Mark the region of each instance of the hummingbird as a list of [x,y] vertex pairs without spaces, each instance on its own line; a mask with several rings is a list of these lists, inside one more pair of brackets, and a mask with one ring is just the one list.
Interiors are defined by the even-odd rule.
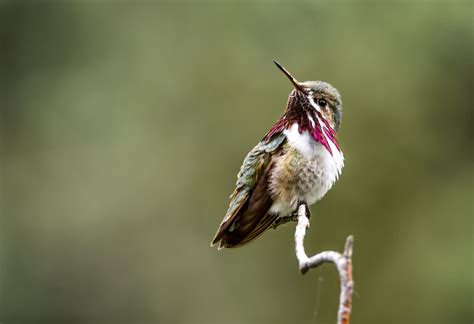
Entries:
[[309,207],[324,196],[331,188],[341,174],[344,164],[344,157],[337,139],[337,133],[342,119],[342,101],[338,90],[329,83],[321,81],[312,81],[298,82],[278,61],[273,61],[276,65],[290,81],[294,88],[290,93],[284,113],[263,138],[246,156],[237,177],[236,187],[231,196],[228,209],[210,245],[218,244],[219,249],[240,247],[254,240],[267,230],[296,219],[296,210],[303,203],[309,216]]

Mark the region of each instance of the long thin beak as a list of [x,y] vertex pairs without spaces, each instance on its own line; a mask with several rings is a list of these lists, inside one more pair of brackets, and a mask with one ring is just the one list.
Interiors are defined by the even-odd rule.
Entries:
[[281,64],[274,60],[273,59],[274,64],[283,72],[292,83],[294,85],[295,89],[301,92],[306,93],[306,91],[300,83],[284,68]]

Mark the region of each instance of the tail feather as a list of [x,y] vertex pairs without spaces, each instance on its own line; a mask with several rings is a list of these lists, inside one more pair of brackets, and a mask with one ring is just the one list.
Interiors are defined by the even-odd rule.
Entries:
[[237,229],[232,232],[226,232],[222,238],[219,245],[219,249],[226,248],[235,248],[240,247],[254,240],[264,233],[268,229],[269,229],[274,222],[278,217],[278,215],[267,213],[262,218],[258,224],[249,230],[239,230]]

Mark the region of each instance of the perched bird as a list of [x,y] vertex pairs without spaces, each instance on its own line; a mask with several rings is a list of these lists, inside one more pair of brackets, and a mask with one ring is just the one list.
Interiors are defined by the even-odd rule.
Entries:
[[278,62],[274,61],[278,68],[288,77],[294,87],[289,96],[285,112],[264,137],[247,155],[239,172],[235,190],[230,197],[230,205],[212,241],[211,246],[219,243],[219,249],[239,247],[255,239],[268,229],[277,226],[290,220],[295,220],[294,214],[300,204],[311,205],[323,197],[339,177],[344,165],[344,158],[336,137],[336,132],[340,125],[342,114],[342,105],[340,93],[329,83],[318,81],[299,82],[282,66]]

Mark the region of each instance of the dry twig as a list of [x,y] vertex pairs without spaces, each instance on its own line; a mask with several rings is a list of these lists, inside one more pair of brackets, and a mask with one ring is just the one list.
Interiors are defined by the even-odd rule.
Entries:
[[352,271],[352,260],[353,236],[348,236],[346,240],[345,247],[343,254],[335,251],[324,251],[311,257],[307,256],[304,249],[304,239],[306,232],[306,230],[309,226],[309,220],[306,214],[306,206],[303,204],[298,207],[298,220],[295,232],[295,248],[296,254],[299,264],[299,268],[302,274],[304,274],[312,268],[315,268],[324,263],[334,263],[338,270],[341,284],[340,300],[338,314],[338,324],[349,324],[350,320],[352,301],[353,284]]

